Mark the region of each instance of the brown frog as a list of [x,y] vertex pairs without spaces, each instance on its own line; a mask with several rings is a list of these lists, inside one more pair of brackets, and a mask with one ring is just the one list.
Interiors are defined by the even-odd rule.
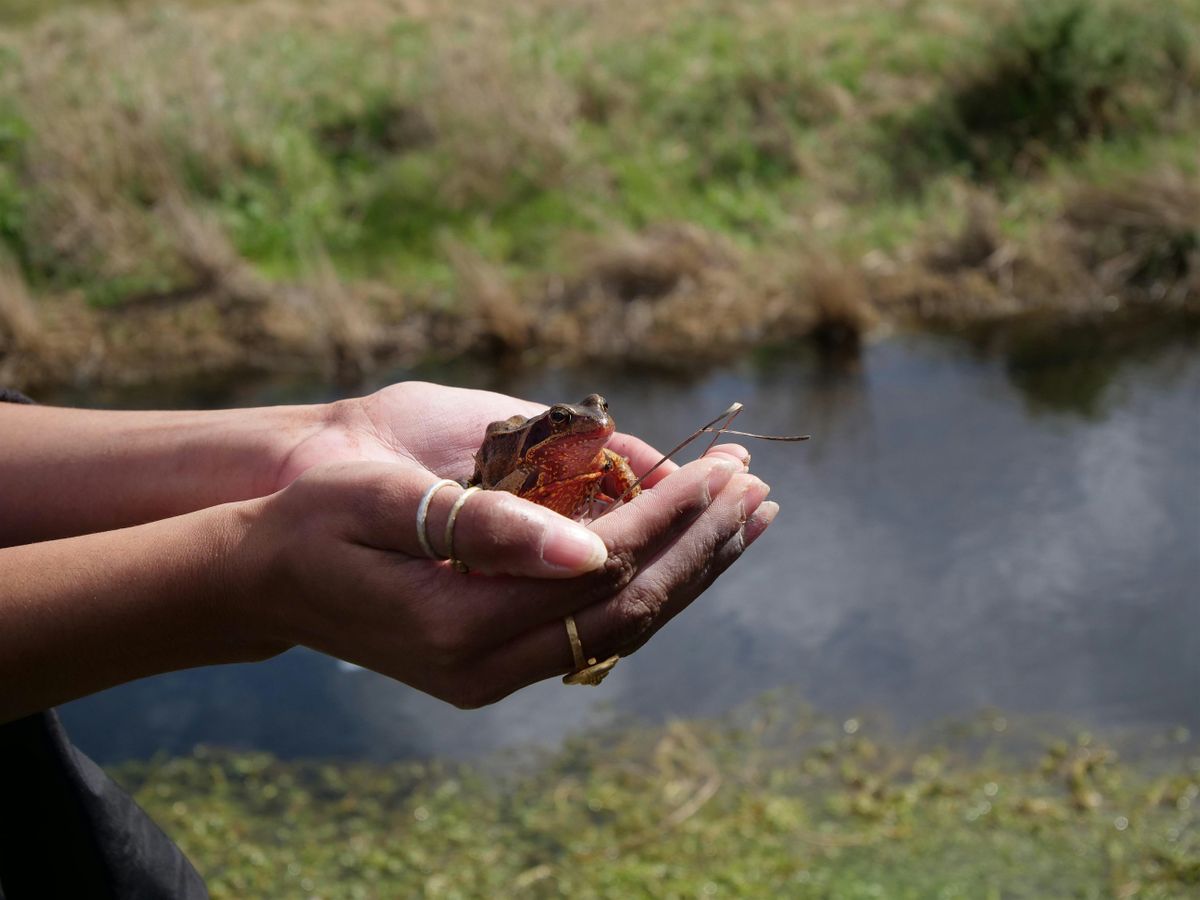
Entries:
[[[627,459],[604,446],[616,429],[605,398],[593,393],[576,405],[556,404],[542,414],[528,418],[518,415],[489,425],[475,460],[475,471],[468,484],[512,493],[572,518],[586,515],[595,499],[610,501],[626,493],[637,480]],[[640,490],[634,486],[629,496],[635,496]]]

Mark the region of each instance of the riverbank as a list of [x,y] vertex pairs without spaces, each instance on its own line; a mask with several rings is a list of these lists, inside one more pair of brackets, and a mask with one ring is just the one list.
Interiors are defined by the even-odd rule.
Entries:
[[279,760],[266,755],[199,750],[191,757],[120,766],[115,773],[200,866],[215,898],[291,893],[327,898],[525,896],[613,897],[653,891],[656,896],[930,897],[1039,896],[1185,897],[1200,885],[1200,754],[1186,731],[1128,736],[1113,743],[1083,731],[1068,734],[990,713],[915,736],[898,736],[866,718],[834,722],[776,699],[720,722],[678,721],[658,728],[624,724],[573,739],[557,752],[509,756],[471,767],[428,760],[389,765]]
[[1134,0],[799,4],[680,0],[667,4],[452,4],[359,0],[331,11],[306,1],[114,5],[98,2],[34,14],[26,3],[0,5],[0,243],[0,379],[28,387],[133,383],[252,371],[315,371],[350,380],[373,368],[468,356],[525,363],[606,361],[686,368],[734,356],[754,346],[808,338],[836,349],[893,329],[956,330],[1011,320],[1096,321],[1119,309],[1194,314],[1200,305],[1200,0],[1145,7]]

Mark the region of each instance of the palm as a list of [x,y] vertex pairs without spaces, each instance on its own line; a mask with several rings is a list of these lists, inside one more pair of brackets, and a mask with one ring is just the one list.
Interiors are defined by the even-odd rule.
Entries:
[[[448,387],[424,382],[406,382],[386,387],[364,398],[346,402],[336,422],[304,440],[290,454],[281,471],[278,486],[282,488],[312,466],[330,463],[363,460],[413,464],[438,476],[459,479],[471,476],[474,457],[489,423],[518,414],[533,415],[547,408],[543,405],[493,392]],[[641,475],[661,459],[656,450],[633,436],[617,433],[608,445],[628,458],[635,472]],[[671,462],[656,470],[644,485],[651,486],[677,467]],[[740,459],[746,452],[735,444],[719,448]]]
[[389,386],[369,396],[341,404],[336,419],[317,432],[307,436],[291,451],[279,475],[277,487],[282,488],[313,466],[339,462],[360,461],[407,463],[444,477],[465,478],[472,473],[474,456],[488,423],[517,414],[530,415],[545,408],[537,404],[491,392],[446,387],[422,382],[408,382]]
[[529,416],[546,409],[542,405],[493,392],[446,387],[422,382],[389,386],[364,400],[364,407],[382,447],[400,457],[409,459],[440,476],[457,478],[469,476],[473,468],[473,459],[489,423],[518,414]]

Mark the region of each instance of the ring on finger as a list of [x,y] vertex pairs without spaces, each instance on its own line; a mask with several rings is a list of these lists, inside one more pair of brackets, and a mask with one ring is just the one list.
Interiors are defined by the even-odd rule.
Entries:
[[563,676],[563,684],[598,686],[621,658],[617,654],[599,663],[595,657],[585,657],[573,615],[566,615],[564,621],[576,670]]
[[450,510],[445,529],[445,543],[449,560],[454,569],[461,573],[466,573],[470,570],[466,563],[455,557],[454,544],[454,532],[457,518],[461,510],[469,498],[482,488],[478,486],[467,487],[455,501]]
[[448,479],[441,479],[431,484],[420,499],[416,515],[416,530],[419,544],[428,557],[435,559],[442,559],[434,550],[429,539],[427,517],[432,500],[438,491],[447,486],[458,486],[458,482]]

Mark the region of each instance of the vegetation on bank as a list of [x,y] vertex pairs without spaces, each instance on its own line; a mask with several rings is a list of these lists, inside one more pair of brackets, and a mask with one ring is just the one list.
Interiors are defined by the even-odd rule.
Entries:
[[214,898],[291,895],[322,898],[428,897],[735,897],[768,896],[841,898],[1072,897],[1157,898],[1193,896],[1200,883],[1200,754],[1184,732],[1129,742],[1139,757],[1128,761],[1089,733],[1049,740],[994,713],[914,739],[890,737],[868,720],[833,722],[775,701],[722,722],[676,722],[656,728],[627,725],[580,736],[556,752],[471,766],[432,761],[391,764],[283,761],[264,755],[198,750],[192,757],[121,766],[115,773],[187,852],[205,875]]
[[959,324],[1045,310],[1084,315],[1127,304],[1195,308],[1200,281],[1200,0],[938,0],[822,2],[680,0],[658,3],[469,2],[396,0],[245,2],[34,4],[5,0],[0,11],[0,183],[0,368],[25,381],[154,376],[187,364],[209,368],[329,360],[345,371],[437,352],[693,361],[766,341],[811,335],[836,344],[881,324]]

